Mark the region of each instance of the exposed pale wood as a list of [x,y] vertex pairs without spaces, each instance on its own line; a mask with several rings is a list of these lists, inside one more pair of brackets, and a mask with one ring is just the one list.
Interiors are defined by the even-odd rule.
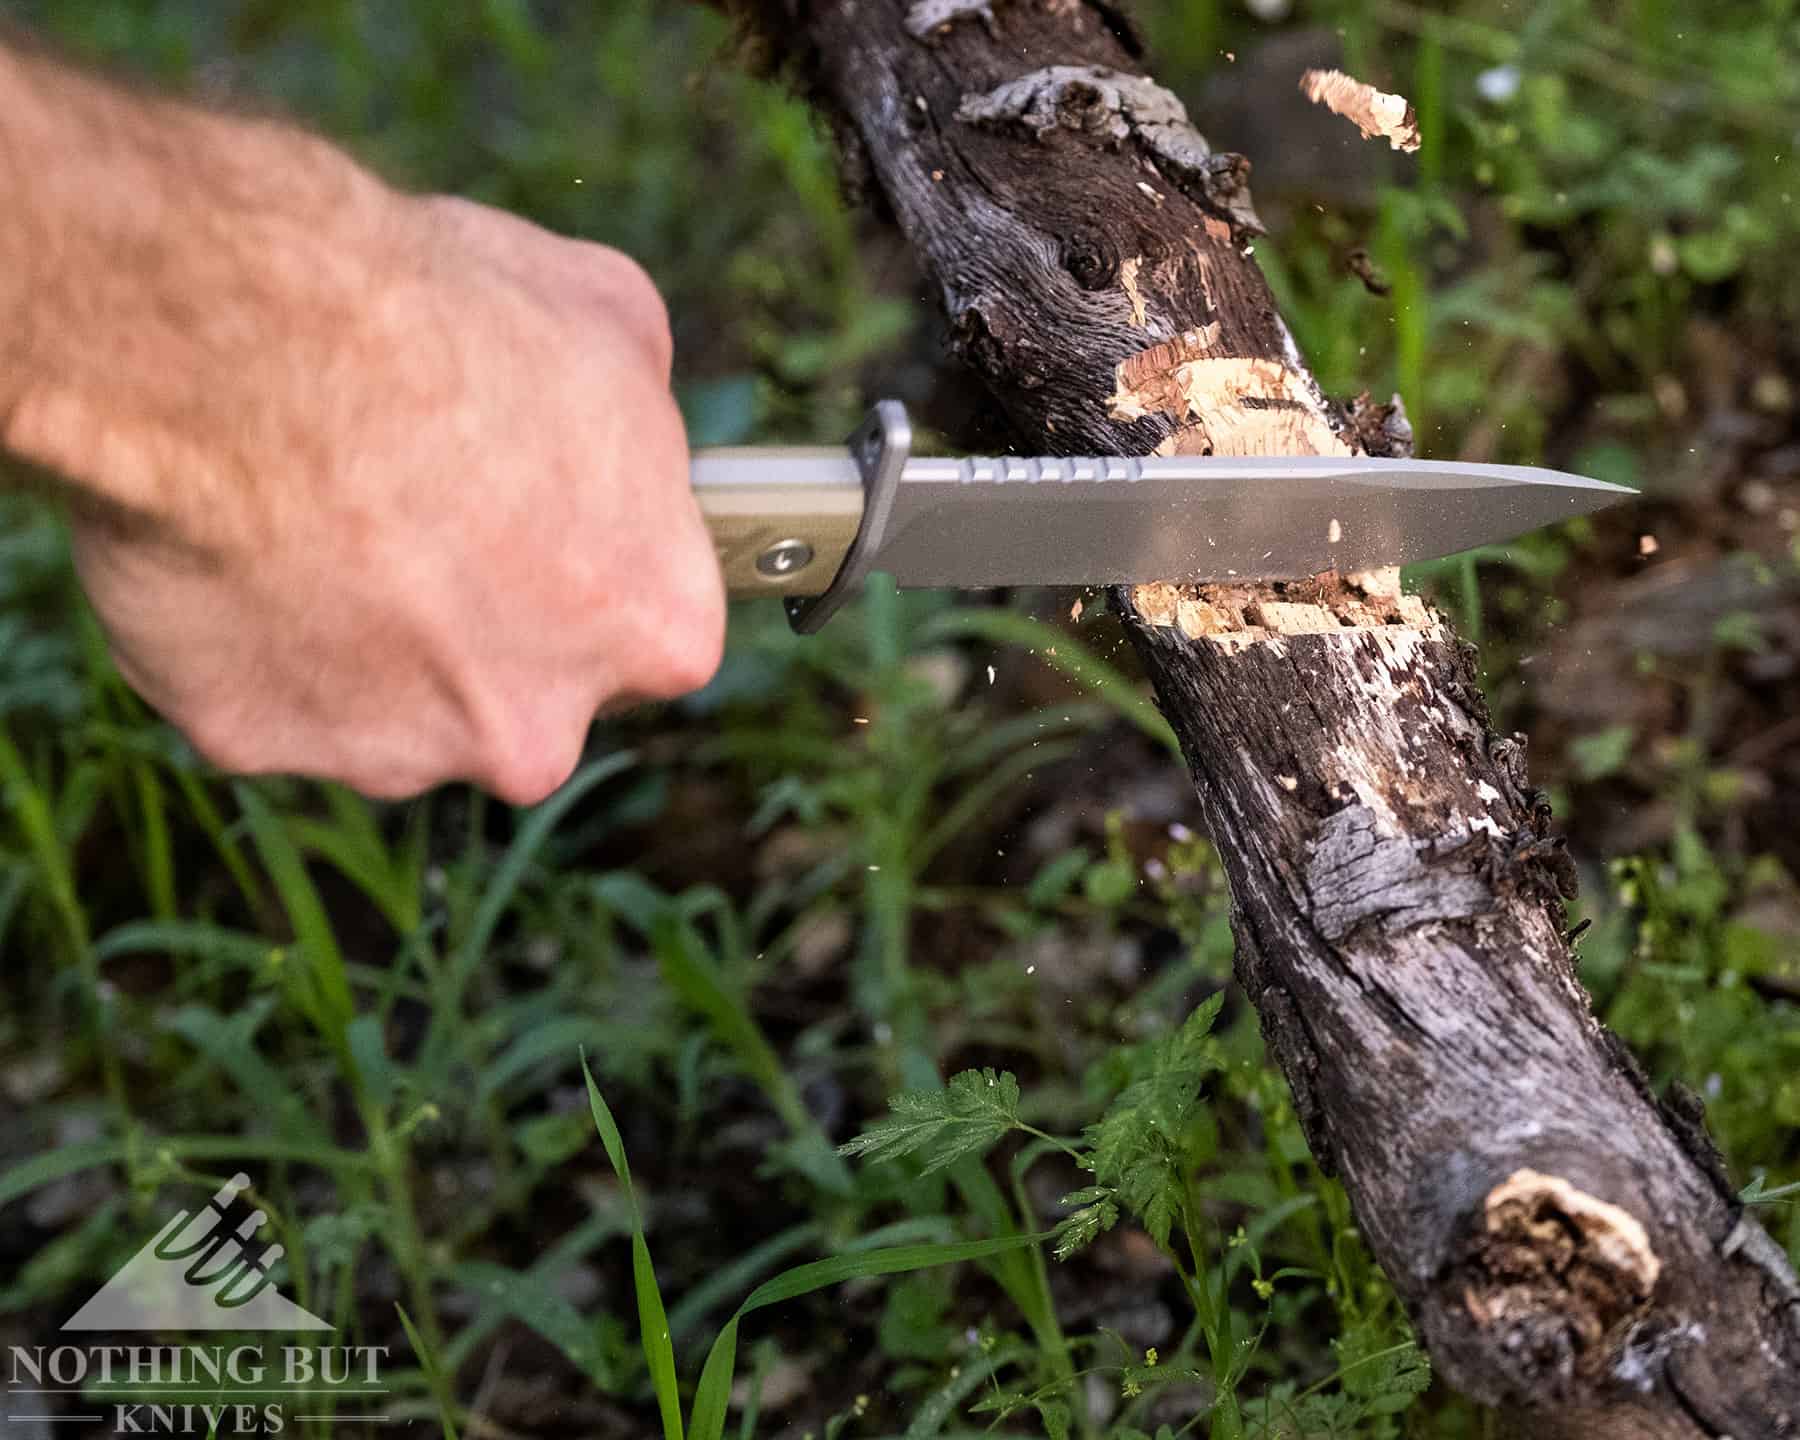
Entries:
[[1302,75],[1299,85],[1307,97],[1354,123],[1366,138],[1385,138],[1394,150],[1416,153],[1422,143],[1415,110],[1401,95],[1385,93],[1336,69],[1311,69]]
[[[1369,1244],[1394,1281],[1442,1375],[1473,1396],[1523,1412],[1529,1434],[1677,1437],[1800,1435],[1800,1294],[1784,1256],[1738,1206],[1693,1105],[1657,1103],[1629,1056],[1593,1018],[1563,938],[1562,895],[1574,874],[1525,775],[1521,740],[1493,735],[1466,648],[1388,573],[1280,587],[1144,584],[1114,597],[1178,736],[1233,887],[1238,976],[1256,1006],[1316,1154],[1342,1176]],[[1411,440],[1402,415],[1363,399],[1340,408],[1321,396],[1246,249],[1259,227],[1241,158],[1213,153],[1173,96],[1145,77],[1137,44],[1119,11],[1091,0],[1003,0],[989,7],[882,0],[766,0],[753,18],[796,58],[798,72],[907,236],[949,318],[955,351],[984,379],[1025,449],[1066,453],[1398,451]]]

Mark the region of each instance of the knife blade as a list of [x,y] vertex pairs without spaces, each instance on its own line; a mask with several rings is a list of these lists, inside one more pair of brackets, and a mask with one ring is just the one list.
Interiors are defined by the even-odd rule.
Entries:
[[911,457],[909,424],[898,401],[880,402],[845,449],[751,448],[698,451],[692,459],[692,482],[733,595],[784,594],[797,629],[815,630],[871,570],[887,571],[903,587],[981,588],[1014,585],[1095,585],[1155,580],[1214,582],[1299,578],[1335,568],[1346,573],[1430,559],[1510,538],[1633,497],[1626,487],[1542,468],[1448,461],[1306,456],[1234,457]]

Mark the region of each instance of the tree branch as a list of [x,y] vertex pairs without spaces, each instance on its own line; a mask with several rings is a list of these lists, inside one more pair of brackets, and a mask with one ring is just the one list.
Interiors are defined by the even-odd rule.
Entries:
[[[1800,1435],[1800,1292],[1781,1252],[1737,1205],[1698,1119],[1660,1108],[1628,1053],[1593,1017],[1563,938],[1562,898],[1574,873],[1525,774],[1521,738],[1496,738],[1474,677],[1472,652],[1388,575],[1250,587],[1139,585],[1114,597],[1183,748],[1233,887],[1238,976],[1257,1007],[1318,1158],[1341,1174],[1371,1248],[1394,1281],[1442,1375],[1475,1398],[1532,1412],[1532,1433],[1698,1438]],[[862,142],[878,185],[948,313],[955,350],[983,379],[1026,447],[1060,453],[1404,453],[1411,438],[1396,408],[1328,403],[1305,366],[1246,247],[1258,229],[1242,158],[1212,150],[1174,96],[1141,73],[1133,36],[1114,9],[1080,1],[773,0],[757,18],[791,45],[814,97]]]

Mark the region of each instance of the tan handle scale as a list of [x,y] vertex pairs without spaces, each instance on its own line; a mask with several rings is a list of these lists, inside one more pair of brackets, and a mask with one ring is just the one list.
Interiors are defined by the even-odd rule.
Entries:
[[712,536],[729,592],[735,597],[782,594],[791,625],[803,634],[815,631],[860,586],[881,539],[910,446],[910,425],[899,401],[879,401],[843,449],[816,449],[785,447],[710,449],[697,452],[691,461],[691,483]]
[[860,528],[865,504],[861,475],[846,449],[769,447],[704,450],[694,456],[691,467],[693,487],[712,537],[729,592],[735,598],[780,594],[809,596],[823,593],[836,575]]

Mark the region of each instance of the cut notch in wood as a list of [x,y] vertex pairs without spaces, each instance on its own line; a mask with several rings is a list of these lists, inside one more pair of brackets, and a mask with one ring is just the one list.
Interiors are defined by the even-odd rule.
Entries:
[[1140,584],[1131,588],[1131,601],[1139,616],[1151,626],[1176,629],[1191,639],[1204,639],[1231,647],[1300,634],[1328,634],[1350,629],[1377,629],[1393,626],[1434,628],[1442,622],[1421,597],[1400,592],[1397,569],[1350,576],[1329,572],[1301,581],[1280,581],[1241,585],[1189,585],[1166,582]]

